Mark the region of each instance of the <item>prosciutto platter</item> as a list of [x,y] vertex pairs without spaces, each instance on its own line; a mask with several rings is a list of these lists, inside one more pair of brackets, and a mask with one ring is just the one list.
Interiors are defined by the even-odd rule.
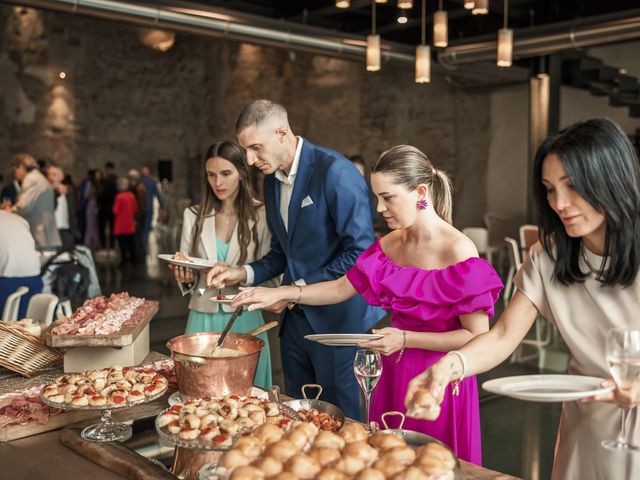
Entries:
[[57,347],[90,346],[112,346],[117,347],[130,345],[158,310],[158,302],[132,296],[127,293],[117,293],[108,297],[100,296],[88,300],[70,316],[56,322],[47,335],[47,343],[52,346]]

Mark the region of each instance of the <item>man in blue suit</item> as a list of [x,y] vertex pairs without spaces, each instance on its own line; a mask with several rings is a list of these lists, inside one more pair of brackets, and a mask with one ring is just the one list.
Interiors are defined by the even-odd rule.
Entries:
[[[367,185],[355,166],[341,154],[313,144],[309,141],[292,133],[285,108],[268,100],[257,100],[246,106],[235,125],[240,145],[246,150],[247,162],[265,174],[264,194],[268,225],[272,236],[271,249],[263,258],[249,265],[234,268],[218,265],[209,272],[209,283],[215,286],[242,283],[256,286],[283,273],[283,284],[310,284],[339,278],[354,265],[357,258],[374,240]],[[360,418],[359,389],[353,373],[354,347],[329,347],[304,339],[305,335],[320,333],[364,333],[383,316],[382,310],[367,305],[361,296],[356,296],[341,304],[325,306],[279,306],[281,313],[281,351],[286,393],[298,397],[302,384],[319,382],[324,388],[323,399],[336,404],[351,418]]]

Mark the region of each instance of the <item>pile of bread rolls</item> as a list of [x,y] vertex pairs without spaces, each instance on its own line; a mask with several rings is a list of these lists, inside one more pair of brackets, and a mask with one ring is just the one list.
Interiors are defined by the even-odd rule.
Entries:
[[355,479],[360,480],[453,480],[456,462],[451,452],[439,444],[431,443],[415,449],[408,446],[403,438],[393,433],[381,431],[370,435],[363,425],[356,423],[348,423],[337,433],[321,431],[313,424],[296,422],[289,431],[285,432],[270,425],[261,426],[250,434],[239,438],[229,451],[225,452],[218,463],[217,473],[219,480],[294,480],[298,479],[337,480]]

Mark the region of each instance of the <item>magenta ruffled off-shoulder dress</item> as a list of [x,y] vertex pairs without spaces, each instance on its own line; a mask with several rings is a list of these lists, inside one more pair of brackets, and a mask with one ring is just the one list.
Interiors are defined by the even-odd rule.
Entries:
[[[503,286],[497,274],[488,262],[480,258],[471,258],[440,270],[424,270],[413,267],[401,267],[393,263],[382,251],[378,238],[361,256],[346,274],[354,288],[371,304],[392,312],[392,326],[407,331],[409,336],[414,332],[448,332],[462,328],[459,316],[481,311],[493,317],[495,303]],[[482,460],[478,391],[476,377],[466,377],[460,384],[458,397],[453,395],[453,384],[449,385],[446,390],[440,416],[435,421],[426,421],[407,418],[403,428],[425,433],[442,441],[452,448],[460,458],[480,465]],[[397,364],[398,352],[383,357],[383,370],[381,378],[372,396],[371,419],[379,422],[383,413],[391,411],[405,412],[404,400],[408,382],[447,353],[411,348],[406,350]]]

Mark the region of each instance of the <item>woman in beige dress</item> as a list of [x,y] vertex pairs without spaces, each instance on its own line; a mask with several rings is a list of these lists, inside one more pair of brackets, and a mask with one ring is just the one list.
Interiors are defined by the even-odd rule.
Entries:
[[[624,132],[612,121],[596,119],[574,125],[547,140],[537,151],[533,177],[534,196],[540,215],[539,225],[541,242],[533,247],[515,279],[518,290],[501,317],[490,331],[477,337],[458,351],[450,353],[410,382],[406,398],[407,408],[413,408],[416,391],[428,389],[439,402],[446,385],[463,377],[489,370],[507,358],[528,332],[538,313],[556,325],[571,353],[569,374],[610,377],[605,356],[605,339],[610,328],[640,329],[640,284],[638,278],[640,258],[640,171],[636,154]],[[617,389],[610,393],[584,401],[564,402],[557,439],[552,479],[609,480],[640,478],[640,454],[611,451],[601,446],[601,440],[614,440],[620,432],[622,411],[619,407],[635,407],[640,401],[640,381],[628,390]],[[640,446],[640,425],[637,408],[633,408],[628,417],[627,429],[629,442]]]

